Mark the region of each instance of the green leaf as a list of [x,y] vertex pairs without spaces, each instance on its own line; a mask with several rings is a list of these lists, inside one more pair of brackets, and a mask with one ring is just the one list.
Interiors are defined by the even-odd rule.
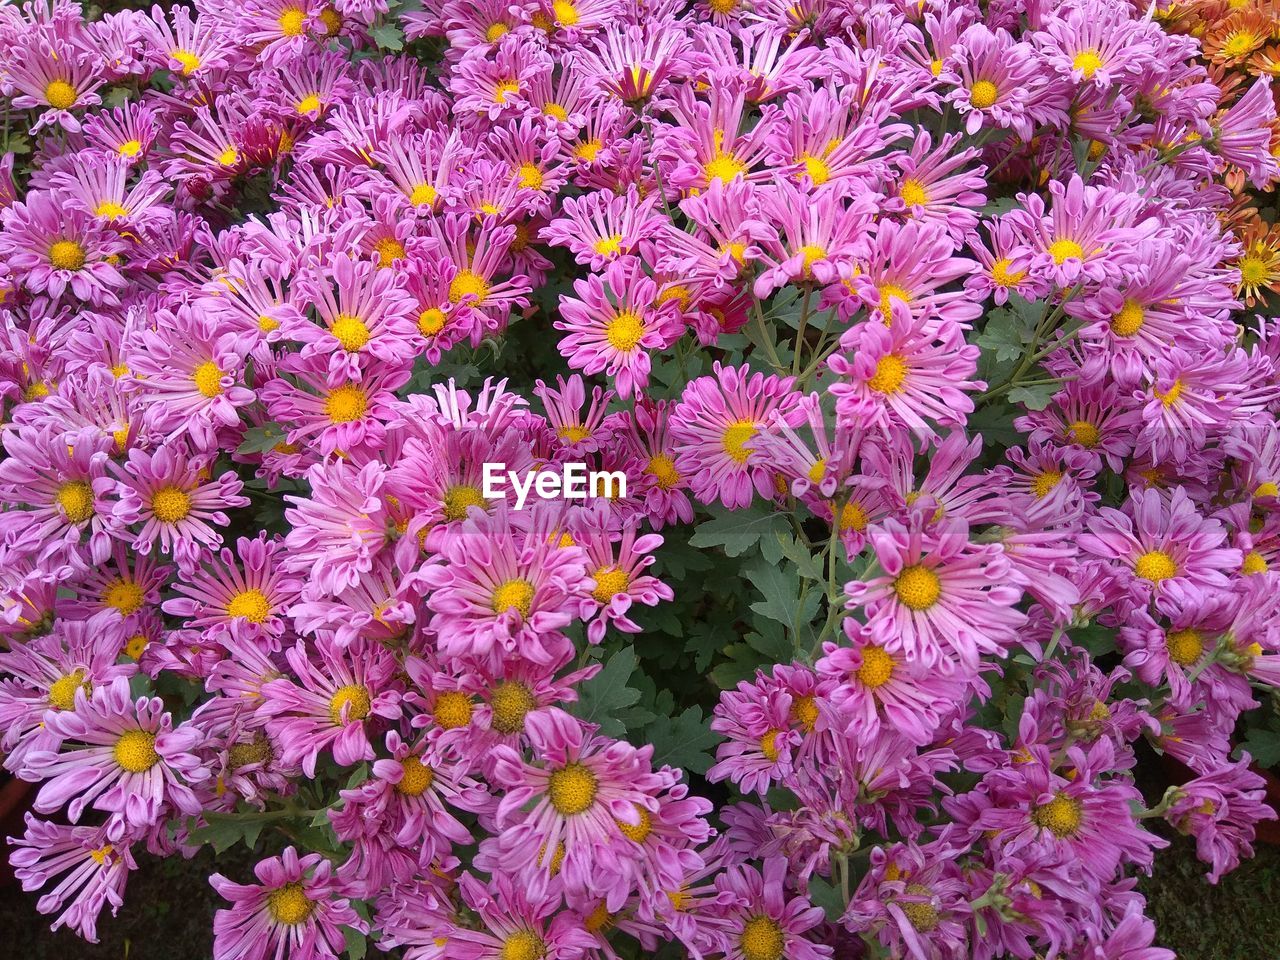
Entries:
[[629,646],[620,650],[608,659],[603,668],[596,676],[582,684],[578,700],[573,711],[580,719],[599,725],[601,732],[606,736],[623,737],[627,728],[618,715],[626,708],[632,707],[640,698],[640,691],[628,685],[637,663],[637,658],[633,648]]
[[645,738],[654,745],[653,764],[655,768],[665,764],[699,774],[705,774],[714,761],[712,751],[721,738],[709,729],[709,720],[704,718],[701,707],[691,706],[677,717],[659,717],[645,729]]
[[836,924],[845,911],[846,907],[840,889],[816,873],[810,876],[808,893],[811,903],[823,909],[829,922]]
[[346,925],[340,925],[345,941],[345,948],[350,960],[363,960],[367,951],[367,939],[365,935],[356,929]]
[[379,48],[398,52],[404,48],[404,36],[400,27],[394,24],[383,24],[371,29],[370,34]]
[[1033,340],[1034,327],[1027,324],[1023,318],[1008,308],[998,308],[989,313],[985,326],[976,341],[979,347],[992,353],[997,361],[1010,361],[1019,359]]
[[750,605],[751,610],[761,616],[788,626],[794,633],[798,633],[801,626],[810,622],[817,611],[821,596],[820,592],[810,584],[807,590],[802,588],[802,581],[790,567],[770,563],[762,558],[743,570],[743,575],[763,596],[765,600],[755,602]]
[[754,506],[746,511],[731,511],[716,507],[712,518],[700,524],[689,542],[692,547],[710,547],[721,546],[728,557],[737,557],[758,544],[765,535],[773,538],[786,528],[787,522],[783,515],[766,507]]
[[1050,403],[1061,387],[1061,382],[1056,380],[1052,382],[1016,386],[1009,390],[1007,395],[1010,402],[1022,404],[1029,410],[1038,411],[1045,409]]
[[277,445],[285,441],[286,431],[279,423],[270,422],[260,426],[252,427],[245,431],[244,438],[237,450],[240,455],[263,453],[272,449]]
[[1245,739],[1236,752],[1237,758],[1241,752],[1248,752],[1256,763],[1263,767],[1270,767],[1280,762],[1280,732],[1271,729],[1261,728],[1247,729]]

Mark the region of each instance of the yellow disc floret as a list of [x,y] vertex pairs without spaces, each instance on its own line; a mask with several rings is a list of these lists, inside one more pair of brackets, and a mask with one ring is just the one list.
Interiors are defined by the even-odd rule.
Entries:
[[510,610],[516,610],[523,619],[529,617],[535,593],[535,587],[527,580],[519,578],[514,578],[505,581],[494,591],[491,600],[491,608],[495,614],[502,614]]
[[938,600],[941,594],[941,580],[935,572],[919,564],[905,567],[894,581],[894,590],[900,602],[911,610],[922,611],[931,608]]
[[172,524],[177,523],[189,516],[192,504],[190,495],[179,487],[170,485],[159,489],[152,494],[151,503],[152,513],[159,522]]
[[555,771],[550,776],[548,783],[548,798],[555,811],[563,816],[575,816],[588,810],[595,802],[597,794],[597,780],[595,774],[581,763],[571,763]]
[[228,616],[234,618],[241,617],[254,624],[262,624],[271,616],[271,605],[266,595],[260,590],[256,588],[250,588],[236,593],[228,602],[226,610]]
[[86,522],[94,516],[94,500],[92,488],[87,481],[73,480],[62,484],[59,488],[56,497],[57,503],[70,523],[76,524]]
[[1137,576],[1152,583],[1158,583],[1177,576],[1178,572],[1177,564],[1168,553],[1162,550],[1150,550],[1140,555],[1135,562],[1134,571]]
[[155,748],[155,734],[139,729],[127,731],[120,736],[113,749],[113,755],[116,762],[121,768],[130,773],[144,773],[156,765],[161,760]]
[[363,721],[368,715],[372,705],[370,693],[367,688],[359,684],[347,684],[337,689],[329,700],[329,717],[334,724],[340,724]]

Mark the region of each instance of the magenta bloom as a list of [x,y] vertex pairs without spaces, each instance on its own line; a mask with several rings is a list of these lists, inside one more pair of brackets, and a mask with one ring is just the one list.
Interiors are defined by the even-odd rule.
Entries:
[[45,781],[35,801],[36,811],[50,814],[66,806],[68,819],[75,824],[87,806],[110,813],[107,832],[114,839],[153,826],[174,810],[191,816],[200,812],[200,802],[187,784],[202,781],[207,775],[194,751],[201,742],[201,733],[191,725],[174,725],[160,698],[130,698],[128,679],[119,677],[88,695],[82,686],[75,689],[73,709],[47,712],[44,722],[57,745],[31,751],[21,772],[24,778]]
[[1241,856],[1252,857],[1255,828],[1260,821],[1277,819],[1276,811],[1265,803],[1265,783],[1261,777],[1249,770],[1250,757],[1246,754],[1236,764],[1225,764],[1218,769],[1177,786],[1174,799],[1165,815],[1165,819],[1183,833],[1196,837],[1197,854],[1200,860],[1210,865],[1209,880],[1212,884],[1238,866]]
[[101,222],[77,208],[60,204],[48,193],[33,190],[25,200],[3,210],[0,216],[0,256],[21,282],[35,293],[46,293],[56,301],[69,290],[76,297],[94,304],[114,305],[119,302],[115,290],[124,285],[124,278],[111,261],[123,251],[124,243]]
[[239,885],[216,873],[210,876],[210,882],[220,895],[233,903],[231,909],[217,911],[214,918],[214,960],[281,960],[285,957],[335,960],[347,944],[341,926],[365,932],[368,927],[340,893],[332,874],[332,864],[318,852],[300,857],[291,845],[278,857],[265,858],[253,868],[258,884]]
[[673,300],[661,300],[656,282],[644,274],[640,261],[633,257],[624,257],[610,263],[601,276],[593,275],[574,282],[575,298],[561,296],[560,311],[563,318],[554,325],[568,334],[561,342],[560,349],[572,367],[590,375],[604,372],[615,379],[619,395],[625,399],[648,386],[650,367],[649,350],[668,348],[683,332]]
[[746,507],[756,493],[768,497],[774,494],[773,474],[753,447],[753,441],[759,432],[770,429],[775,415],[789,421],[800,396],[792,391],[792,379],[753,373],[716,362],[713,375],[689,382],[671,417],[671,435],[677,455],[675,469],[690,480],[694,495],[705,504],[719,499],[729,509]]

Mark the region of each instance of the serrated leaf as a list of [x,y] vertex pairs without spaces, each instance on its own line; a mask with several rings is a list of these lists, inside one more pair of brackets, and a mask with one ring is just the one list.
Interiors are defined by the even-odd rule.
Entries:
[[1041,383],[1030,385],[1021,385],[1011,388],[1007,395],[1010,402],[1020,404],[1033,411],[1039,411],[1046,408],[1060,389],[1062,384],[1058,381],[1047,383]]
[[237,449],[237,453],[243,455],[267,452],[285,440],[287,431],[278,423],[271,422],[258,426],[249,428],[245,431],[244,438]]
[[619,715],[624,709],[636,704],[640,697],[640,691],[627,685],[638,662],[633,647],[626,647],[611,656],[598,674],[581,685],[579,699],[574,706],[574,714],[585,721],[599,725],[601,731],[605,736],[622,737],[627,730]]
[[717,687],[723,690],[733,689],[740,682],[753,676],[758,668],[771,661],[764,657],[752,646],[745,643],[737,643],[729,645],[723,652],[727,659],[718,664],[711,672],[710,677]]
[[776,537],[778,532],[787,527],[784,516],[772,510],[756,506],[748,510],[732,511],[717,509],[715,516],[699,525],[688,543],[695,547],[722,547],[728,557],[737,557],[758,544],[763,537]]
[[340,925],[344,937],[346,953],[351,960],[364,960],[367,950],[367,937],[358,930],[346,925]]
[[1270,767],[1280,762],[1280,733],[1266,728],[1252,728],[1247,730],[1244,742],[1238,747],[1235,755],[1239,757],[1241,751],[1249,753],[1254,761],[1261,767]]
[[713,749],[721,738],[709,729],[709,720],[703,716],[701,707],[691,706],[677,717],[659,717],[645,729],[645,737],[654,747],[653,766],[659,767],[665,764],[698,774],[704,774],[714,762]]
[[821,876],[814,874],[810,876],[808,894],[813,905],[823,908],[829,922],[836,924],[845,911],[846,907],[840,889]]
[[394,24],[382,24],[370,30],[370,34],[379,48],[396,52],[402,50],[404,45],[404,36],[400,27]]
[[[797,539],[789,534],[778,533],[777,538],[781,555],[786,558],[803,577],[820,581],[824,579],[823,561],[821,556],[813,553]],[[766,560],[769,554],[764,553]]]
[[795,633],[799,632],[800,626],[809,622],[817,611],[821,595],[811,584],[808,589],[803,589],[801,579],[792,568],[768,562],[762,559],[744,569],[744,575],[754,588],[762,594],[764,600],[751,603],[750,609],[758,615],[786,625]]
[[1033,328],[1029,327],[1013,310],[1006,308],[998,308],[989,313],[983,329],[976,339],[976,344],[986,352],[990,352],[997,361],[1010,361],[1020,358],[1033,339]]

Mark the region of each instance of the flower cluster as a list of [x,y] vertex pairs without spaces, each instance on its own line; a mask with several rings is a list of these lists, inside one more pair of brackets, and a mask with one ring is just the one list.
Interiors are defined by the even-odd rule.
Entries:
[[[261,856],[252,878],[216,875],[215,958],[329,958],[368,941],[412,960],[620,960],[670,947],[700,960],[820,960],[825,957],[1166,959],[1135,883],[1166,841],[1146,821],[1192,836],[1212,882],[1250,855],[1257,823],[1274,817],[1247,754],[1232,754],[1237,721],[1280,683],[1280,323],[1265,314],[1268,291],[1280,292],[1280,236],[1232,193],[1280,181],[1270,46],[1272,27],[1236,11],[1204,41],[1212,63],[1249,61],[1250,78],[1205,69],[1180,12],[1146,17],[1124,0],[1000,1],[488,0],[217,0],[96,15],[57,1],[0,8],[0,86],[7,122],[0,176],[0,746],[6,771],[39,786],[11,862],[44,913],[93,941],[103,908],[119,909],[137,860],[244,842]],[[594,479],[585,499],[530,501],[488,483],[491,466],[522,475],[582,464]],[[1133,772],[1154,751],[1190,768],[1162,797],[1143,797]]]

